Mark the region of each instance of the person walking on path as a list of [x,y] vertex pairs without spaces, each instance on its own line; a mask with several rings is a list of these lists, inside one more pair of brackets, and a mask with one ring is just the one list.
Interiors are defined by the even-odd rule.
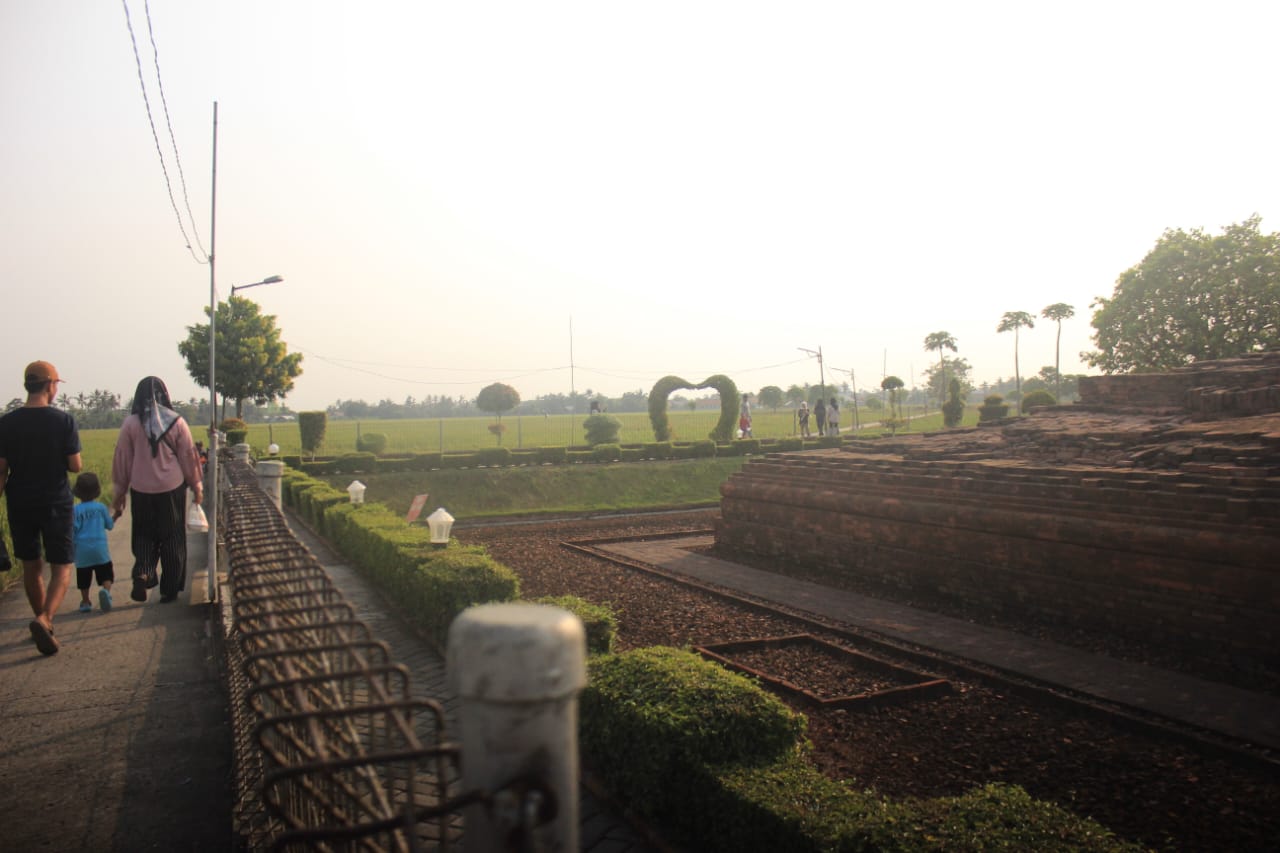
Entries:
[[811,437],[811,432],[809,426],[810,412],[806,401],[801,401],[798,412],[798,418],[800,431],[802,437]]
[[826,423],[827,415],[825,403],[823,398],[819,397],[814,408],[814,414],[819,436],[826,435]]
[[[0,418],[0,492],[6,495],[14,557],[22,561],[24,589],[35,618],[28,624],[32,638],[41,654],[54,655],[61,646],[54,637],[53,618],[65,597],[75,556],[73,532],[74,507],[67,472],[77,473],[82,469],[81,444],[75,419],[69,414],[52,407],[61,379],[54,365],[44,361],[34,361],[24,371],[24,386],[28,396],[25,404]],[[47,586],[44,579],[44,562],[49,562],[50,574]]]
[[98,599],[101,611],[109,612],[113,605],[111,590],[114,580],[114,570],[106,532],[114,527],[114,520],[107,507],[96,499],[102,494],[98,475],[86,471],[77,477],[72,493],[81,501],[75,506],[74,523],[75,559],[78,589],[81,595],[80,613],[89,613],[92,609],[88,592],[95,577],[99,586]]
[[832,435],[839,435],[839,410],[836,397],[832,397],[829,401],[826,414],[827,426],[827,434]]
[[752,438],[752,424],[751,411],[749,401],[749,394],[744,393],[741,399],[739,425],[741,438]]
[[[132,518],[133,586],[130,597],[133,601],[146,602],[149,589],[159,584],[161,604],[174,601],[186,585],[186,533],[184,523],[187,487],[193,491],[196,504],[204,500],[200,461],[188,424],[172,407],[166,385],[157,377],[149,376],[138,382],[130,412],[121,428],[113,457],[112,476],[114,487],[113,515],[120,518],[128,498]],[[157,563],[163,569],[160,578],[156,577]]]

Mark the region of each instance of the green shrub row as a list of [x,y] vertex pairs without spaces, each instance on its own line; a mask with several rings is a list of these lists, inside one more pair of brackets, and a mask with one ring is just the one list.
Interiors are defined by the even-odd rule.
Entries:
[[[282,456],[287,465],[313,476],[335,474],[386,473],[474,468],[576,463],[634,462],[638,461],[730,457],[773,452],[785,452],[819,448],[839,448],[844,440],[844,436],[820,436],[809,439],[794,437],[774,440],[748,439],[717,444],[709,439],[685,443],[659,442],[630,445],[607,443],[584,449],[559,446],[515,450],[505,447],[494,447],[466,453],[425,452],[407,455],[381,456],[369,451],[349,453],[329,459],[306,461],[299,455]],[[364,439],[365,447],[369,444],[370,433]]]
[[346,493],[300,472],[286,469],[282,483],[282,498],[346,558],[388,594],[423,633],[444,650],[449,626],[459,613],[476,604],[517,600],[519,596],[519,580],[511,570],[492,559],[481,546],[463,546],[452,540],[444,549],[431,545],[429,531],[424,527],[411,525],[380,503],[353,505]]
[[580,735],[583,755],[604,761],[599,770],[613,794],[669,833],[668,840],[691,849],[710,851],[942,851],[946,850],[1135,851],[1143,848],[1125,843],[1097,823],[1076,816],[1054,804],[1033,799],[1018,786],[990,785],[957,797],[895,801],[827,779],[807,759],[806,720],[746,678],[683,650],[656,647],[590,659],[588,686],[581,696]]
[[600,655],[612,653],[617,630],[617,618],[609,607],[594,604],[575,595],[540,597],[533,602],[558,607],[576,615],[584,624],[587,655]]

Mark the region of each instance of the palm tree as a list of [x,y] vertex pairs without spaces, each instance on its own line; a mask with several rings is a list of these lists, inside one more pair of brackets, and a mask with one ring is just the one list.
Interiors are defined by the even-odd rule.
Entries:
[[950,349],[953,353],[957,351],[957,341],[949,332],[939,331],[927,335],[924,341],[924,348],[928,351],[938,350],[940,358],[940,366],[942,373],[942,381],[940,387],[940,407],[946,403],[946,391],[948,387],[943,349]]
[[1074,316],[1074,307],[1065,303],[1055,303],[1042,309],[1041,313],[1042,317],[1057,322],[1057,335],[1055,345],[1055,394],[1058,403],[1061,403],[1061,378],[1059,357],[1060,353],[1061,322]]
[[1015,383],[1018,406],[1021,407],[1020,372],[1018,358],[1019,330],[1021,327],[1034,328],[1034,319],[1031,314],[1023,311],[1004,312],[997,330],[998,334],[1011,330],[1015,332]]

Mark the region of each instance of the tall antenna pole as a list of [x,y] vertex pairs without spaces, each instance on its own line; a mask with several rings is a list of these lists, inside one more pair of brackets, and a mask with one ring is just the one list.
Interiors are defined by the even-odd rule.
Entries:
[[576,388],[574,380],[574,361],[573,338],[573,325],[572,316],[569,317],[569,348],[570,360],[571,382],[571,398],[576,395]]
[[216,601],[217,595],[218,489],[218,456],[216,366],[216,309],[217,305],[215,269],[216,207],[217,117],[217,101],[213,106],[212,178],[211,203],[210,246],[208,259],[210,274],[210,319],[209,364],[210,413],[209,450],[207,471],[209,499],[207,545],[208,558],[207,571],[207,601]]

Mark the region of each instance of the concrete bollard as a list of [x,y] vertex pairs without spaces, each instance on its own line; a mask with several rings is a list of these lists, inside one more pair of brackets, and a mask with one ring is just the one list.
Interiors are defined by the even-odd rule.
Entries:
[[284,466],[283,460],[259,460],[255,468],[259,486],[271,499],[278,509],[282,508],[282,478]]
[[239,443],[230,447],[230,451],[234,459],[238,461],[247,462],[250,460],[251,446],[245,443]]
[[520,827],[538,821],[537,809],[554,811],[552,819],[532,832],[533,850],[579,853],[578,707],[578,694],[586,684],[585,630],[579,618],[561,608],[527,603],[484,604],[462,612],[450,626],[447,645],[447,671],[450,687],[460,700],[458,723],[460,732],[463,791],[482,790],[490,794],[520,778],[534,778],[550,788],[555,803],[521,800],[518,791],[507,788],[490,801],[464,808],[464,849],[473,852],[518,849],[511,844],[522,836]]

